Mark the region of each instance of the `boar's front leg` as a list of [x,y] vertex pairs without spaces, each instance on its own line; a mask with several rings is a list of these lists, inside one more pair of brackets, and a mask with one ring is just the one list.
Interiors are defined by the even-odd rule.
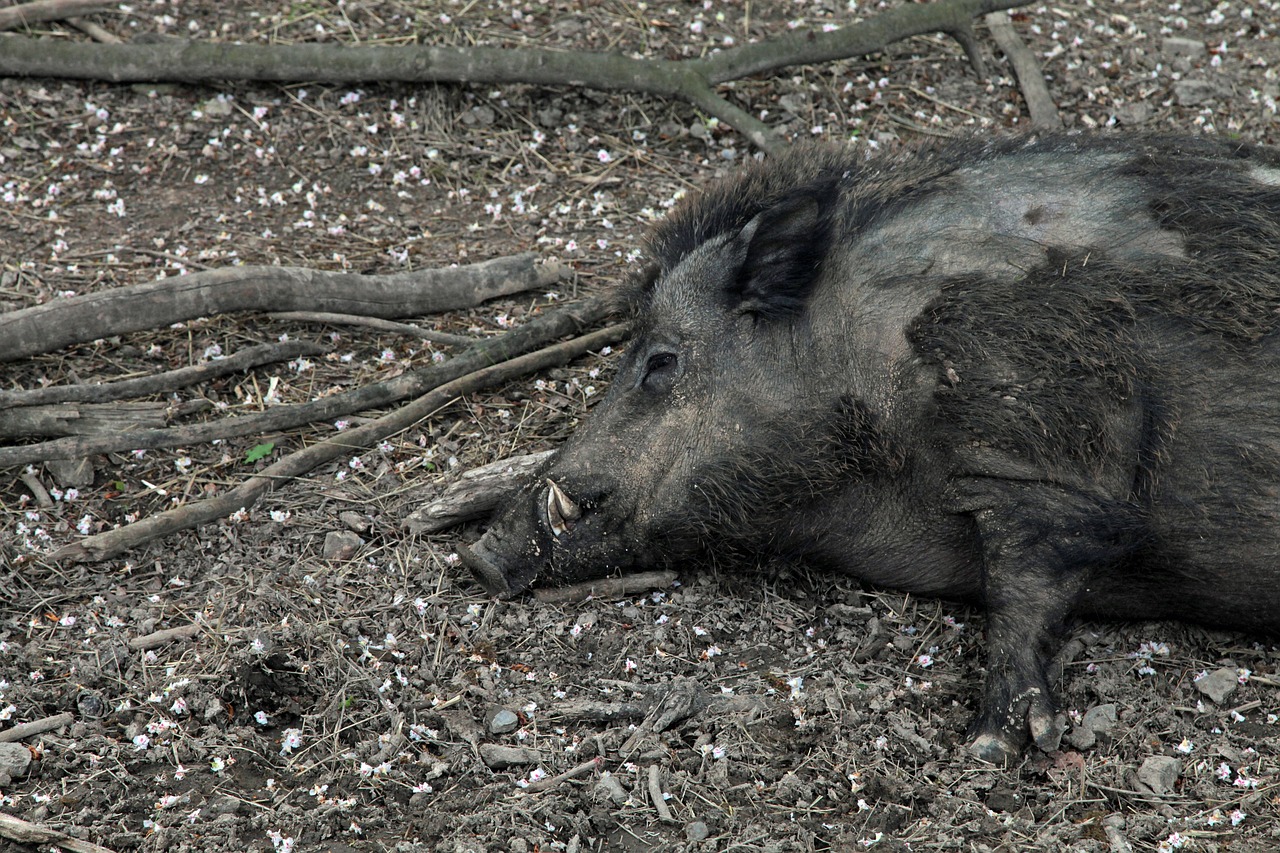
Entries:
[[964,503],[976,521],[982,545],[984,602],[988,617],[987,670],[981,707],[971,729],[970,750],[980,758],[1003,765],[1017,759],[1029,735],[1044,750],[1057,748],[1052,698],[1044,666],[1056,651],[1063,631],[1090,576],[1118,560],[1137,541],[1137,512],[1132,506],[1048,484],[977,478],[961,489],[966,493]]

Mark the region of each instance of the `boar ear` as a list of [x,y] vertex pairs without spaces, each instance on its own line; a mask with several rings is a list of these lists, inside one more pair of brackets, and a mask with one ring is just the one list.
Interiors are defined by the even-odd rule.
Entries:
[[758,214],[746,224],[734,239],[741,263],[735,282],[729,291],[741,298],[741,311],[772,317],[794,314],[802,310],[826,247],[818,202],[812,195],[799,195],[783,200]]

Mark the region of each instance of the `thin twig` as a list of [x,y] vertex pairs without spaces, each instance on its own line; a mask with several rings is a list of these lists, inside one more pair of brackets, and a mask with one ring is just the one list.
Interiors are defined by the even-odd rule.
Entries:
[[168,392],[231,373],[251,369],[262,365],[308,356],[319,356],[328,350],[324,347],[311,342],[292,341],[251,347],[227,357],[150,376],[98,383],[57,386],[36,389],[12,391],[0,390],[0,409],[70,402],[106,402]]
[[391,321],[373,317],[325,312],[277,312],[266,315],[271,319],[318,323],[333,325],[355,325],[417,338],[444,345],[457,346],[467,346],[475,343],[477,339],[431,330],[423,329],[415,325]]
[[53,716],[17,725],[0,732],[0,742],[12,742],[19,741],[32,736],[57,729],[74,722],[74,715],[68,712],[64,712]]
[[36,1],[0,9],[0,31],[12,29],[40,22],[61,20],[91,11],[98,11],[110,9],[112,4],[103,0],[36,0]]
[[525,794],[542,792],[555,787],[565,781],[585,775],[600,768],[604,760],[598,756],[556,776],[531,783],[520,791]]
[[568,604],[582,601],[592,598],[615,599],[654,589],[664,589],[670,587],[678,576],[675,571],[665,570],[638,573],[612,578],[598,579],[562,587],[538,589],[533,593],[536,600],[544,604]]
[[648,790],[650,798],[658,814],[661,821],[669,823],[675,820],[674,815],[665,800],[661,785],[660,770],[657,764],[651,764],[648,769]]

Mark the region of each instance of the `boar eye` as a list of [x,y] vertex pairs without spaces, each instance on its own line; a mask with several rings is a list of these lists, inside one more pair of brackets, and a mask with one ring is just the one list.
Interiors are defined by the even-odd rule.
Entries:
[[669,389],[675,378],[678,361],[676,354],[667,352],[660,352],[650,355],[646,363],[642,384],[652,390],[664,391]]

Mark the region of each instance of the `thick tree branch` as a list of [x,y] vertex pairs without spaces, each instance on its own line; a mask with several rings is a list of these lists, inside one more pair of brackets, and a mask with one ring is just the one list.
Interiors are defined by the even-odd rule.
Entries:
[[[464,266],[372,276],[289,267],[247,266],[204,271],[60,300],[0,315],[0,363],[116,334],[164,326],[202,316],[246,310],[271,311],[314,310],[389,318],[412,316],[471,307],[491,298],[548,286],[559,279],[564,269],[559,264],[535,264],[535,255],[528,253]],[[0,39],[0,57],[8,42]]]
[[1012,66],[1028,108],[1033,128],[1044,131],[1062,130],[1063,123],[1035,58],[1019,37],[1006,12],[986,14],[985,21],[993,38]]
[[479,342],[446,362],[348,391],[297,405],[273,407],[262,413],[176,427],[78,436],[25,445],[0,447],[0,468],[56,459],[77,459],[101,453],[180,446],[287,429],[310,423],[329,421],[357,411],[381,407],[424,393],[428,390],[595,323],[609,312],[609,302],[598,298],[576,306],[549,312],[503,335]]
[[312,81],[338,83],[399,81],[496,84],[519,83],[636,92],[687,100],[742,132],[764,150],[776,150],[782,142],[762,124],[712,91],[716,84],[792,66],[842,59],[878,51],[892,42],[923,33],[944,31],[958,40],[980,74],[983,66],[971,28],[974,16],[1026,5],[1030,0],[941,0],[927,4],[909,3],[831,32],[797,31],[685,61],[637,58],[616,54],[520,47],[509,49],[491,47],[282,45],[230,44],[173,39],[147,44],[102,45],[8,35],[0,40],[0,75],[94,78],[116,82],[166,81],[206,82],[230,79],[288,82]]
[[59,549],[47,558],[53,562],[108,559],[150,540],[213,521],[250,506],[281,483],[299,476],[328,461],[350,454],[353,449],[364,448],[411,426],[460,396],[502,383],[520,375],[560,364],[586,352],[621,340],[628,330],[622,325],[616,325],[508,361],[479,369],[439,386],[400,409],[363,426],[349,430],[296,452],[269,466],[240,485],[216,497],[175,508],[127,526],[89,537]]
[[61,20],[88,12],[109,9],[113,4],[104,0],[36,0],[38,1],[0,8],[0,30],[8,30],[34,23]]

